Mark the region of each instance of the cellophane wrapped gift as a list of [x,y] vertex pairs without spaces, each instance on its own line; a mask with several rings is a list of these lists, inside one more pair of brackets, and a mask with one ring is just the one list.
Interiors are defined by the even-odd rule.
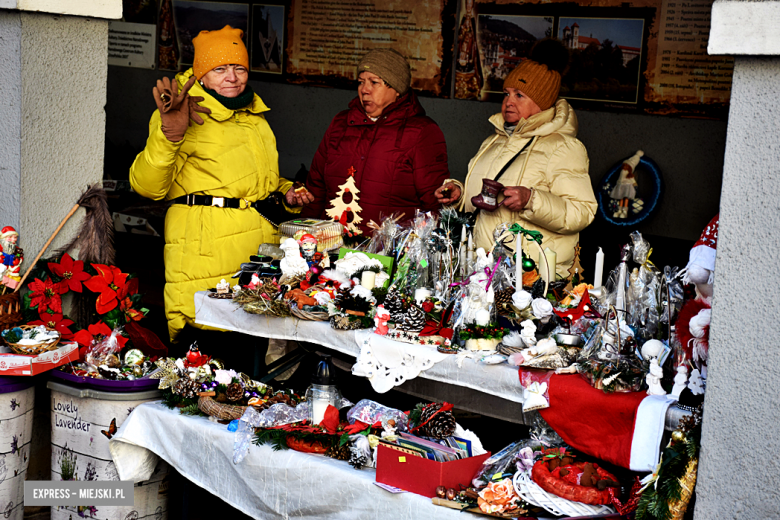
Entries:
[[582,351],[579,363],[579,372],[594,388],[602,390],[607,393],[620,392],[632,392],[641,390],[645,382],[645,371],[643,363],[635,356],[636,342],[629,327],[622,321],[619,327],[617,321],[611,322],[607,319],[600,324]]
[[347,412],[347,419],[351,425],[357,420],[370,425],[380,422],[384,424],[391,419],[395,420],[396,426],[399,430],[406,430],[408,422],[408,418],[406,414],[399,410],[382,405],[372,400],[365,399],[360,401],[352,408]]
[[320,252],[335,250],[343,246],[343,237],[342,239],[343,226],[338,222],[328,220],[308,219],[297,219],[280,224],[279,228],[280,242],[292,237],[300,231],[314,236],[317,240],[317,250]]

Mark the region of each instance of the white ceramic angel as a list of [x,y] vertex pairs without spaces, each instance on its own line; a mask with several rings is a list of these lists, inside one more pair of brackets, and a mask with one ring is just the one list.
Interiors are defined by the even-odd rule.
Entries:
[[663,376],[663,370],[658,363],[658,358],[651,358],[649,371],[645,378],[648,385],[647,395],[666,395],[666,392],[663,388],[660,383]]
[[[475,272],[471,277],[465,292],[466,294],[462,303],[462,313],[458,323],[459,325],[465,323],[474,323],[477,319],[477,315],[480,310],[489,311],[494,301],[494,290],[489,282],[490,276],[484,271],[492,269],[495,263],[493,259],[492,253],[486,255],[483,247],[477,250],[477,259],[475,265]],[[485,316],[483,311],[480,316]]]
[[672,389],[671,395],[677,398],[679,398],[681,392],[685,389],[687,385],[688,375],[688,371],[686,365],[682,365],[677,367],[677,373],[674,378],[674,385]]

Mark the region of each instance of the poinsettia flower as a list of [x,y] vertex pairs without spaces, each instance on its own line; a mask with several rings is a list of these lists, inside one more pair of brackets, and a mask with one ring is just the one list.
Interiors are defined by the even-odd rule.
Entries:
[[124,314],[127,321],[137,321],[141,320],[144,316],[144,314],[136,309],[132,308],[133,303],[130,298],[126,298],[120,302],[120,308]]
[[[107,325],[101,321],[88,326],[88,329],[83,329],[77,332],[73,335],[73,339],[80,345],[84,347],[90,346],[94,340],[100,337],[106,337],[111,335],[112,329]],[[124,337],[120,333],[116,337],[120,348],[124,348],[125,345],[129,338]]]
[[61,278],[62,278],[61,287],[66,289],[61,294],[70,290],[81,293],[82,291],[82,283],[89,279],[90,275],[84,271],[84,262],[80,260],[73,260],[66,252],[62,257],[59,263],[49,262],[48,266],[52,273]]
[[84,284],[88,289],[99,294],[96,304],[96,309],[99,314],[104,314],[112,310],[117,307],[119,301],[118,296],[118,292],[125,288],[126,280],[128,275],[115,266],[111,266],[100,264],[92,264],[99,274],[88,279]]
[[46,312],[40,314],[40,320],[30,322],[29,325],[32,325],[36,326],[43,325],[50,329],[60,332],[63,339],[69,339],[73,336],[73,332],[68,327],[74,323],[72,320],[66,318],[60,313],[54,313]]
[[61,298],[56,284],[49,278],[43,281],[37,278],[27,286],[31,291],[30,296],[30,307],[36,307],[40,315],[50,309],[56,313],[62,313],[62,307]]

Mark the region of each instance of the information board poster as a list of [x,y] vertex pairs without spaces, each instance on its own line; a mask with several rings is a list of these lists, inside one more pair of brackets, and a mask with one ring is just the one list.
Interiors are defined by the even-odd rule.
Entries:
[[393,48],[405,56],[412,67],[412,87],[433,95],[449,95],[448,82],[451,65],[454,13],[454,3],[448,8],[446,0],[368,0],[350,1],[328,0],[292,0],[288,25],[286,69],[288,80],[297,83],[320,83],[337,86],[352,85],[356,77],[356,66],[363,55],[374,48]]

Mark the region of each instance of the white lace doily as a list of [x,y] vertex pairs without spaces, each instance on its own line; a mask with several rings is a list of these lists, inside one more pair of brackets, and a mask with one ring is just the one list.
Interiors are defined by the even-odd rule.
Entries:
[[365,377],[371,382],[373,389],[379,393],[384,393],[405,382],[416,377],[423,371],[431,367],[436,363],[447,358],[447,354],[439,353],[435,347],[411,344],[394,341],[375,334],[371,330],[358,331],[357,339],[360,346],[360,352],[352,369],[354,375]]

